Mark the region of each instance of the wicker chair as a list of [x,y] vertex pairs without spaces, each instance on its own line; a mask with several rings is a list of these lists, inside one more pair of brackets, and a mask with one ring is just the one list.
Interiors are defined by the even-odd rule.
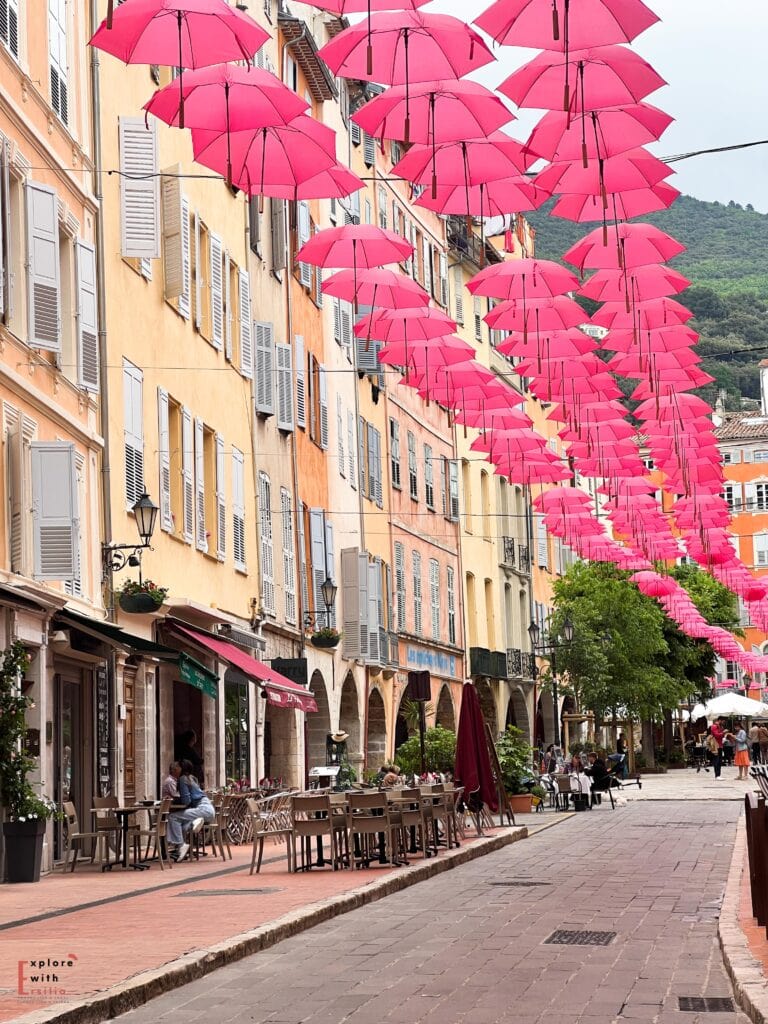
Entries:
[[283,794],[276,797],[270,797],[259,800],[248,798],[247,803],[252,823],[253,849],[250,870],[251,875],[260,871],[262,860],[265,839],[270,837],[275,841],[285,838],[288,867],[289,872],[293,870],[292,847],[292,828],[290,824],[286,824],[280,804]]
[[66,826],[66,847],[62,867],[64,871],[69,867],[70,871],[74,872],[79,853],[82,849],[84,842],[88,842],[91,849],[89,860],[92,865],[98,855],[106,863],[109,859],[107,841],[109,832],[102,830],[81,832],[75,804],[66,800],[63,804],[63,809]]
[[[171,798],[164,798],[156,810],[155,816],[151,826],[145,829],[138,828],[133,833],[132,839],[133,845],[134,861],[145,860],[149,859],[150,854],[159,861],[162,871],[166,864],[171,867],[172,861],[169,856],[167,844],[167,825],[172,801]],[[142,854],[142,845],[146,839],[146,845]]]

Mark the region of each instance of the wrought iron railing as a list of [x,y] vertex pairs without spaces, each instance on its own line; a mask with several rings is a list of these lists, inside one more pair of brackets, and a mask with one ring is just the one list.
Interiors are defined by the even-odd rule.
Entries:
[[528,546],[519,544],[517,551],[517,568],[522,572],[526,573],[530,571],[530,558]]
[[503,560],[504,565],[515,567],[515,541],[513,537],[502,536]]
[[510,648],[506,650],[507,672],[508,677],[517,677],[522,675],[522,653],[520,649]]

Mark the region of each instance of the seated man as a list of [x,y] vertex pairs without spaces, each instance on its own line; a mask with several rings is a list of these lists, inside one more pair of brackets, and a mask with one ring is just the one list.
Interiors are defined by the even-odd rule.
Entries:
[[590,777],[592,785],[593,802],[601,803],[600,792],[605,791],[612,785],[612,780],[604,761],[595,751],[588,754],[588,765],[585,769],[585,773]]

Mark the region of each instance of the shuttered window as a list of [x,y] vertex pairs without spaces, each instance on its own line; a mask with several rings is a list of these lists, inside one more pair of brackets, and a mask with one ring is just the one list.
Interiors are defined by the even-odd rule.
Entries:
[[31,346],[52,351],[61,351],[60,275],[58,209],[56,192],[48,186],[29,180],[26,184],[27,228],[28,331],[28,341]]
[[[309,204],[305,201],[299,201],[296,208],[297,222],[297,251],[311,238],[311,221]],[[311,289],[313,280],[313,268],[310,263],[298,262],[298,274],[300,282],[304,287]]]
[[94,246],[79,239],[76,244],[77,311],[78,383],[80,387],[95,392],[99,391],[100,369],[98,343],[97,285],[96,276],[96,259]]
[[281,510],[284,590],[285,604],[285,621],[291,624],[296,624],[297,618],[296,569],[292,505],[290,493],[284,486],[280,491],[281,499]]
[[455,583],[455,571],[450,565],[447,569],[447,600],[448,622],[448,640],[450,644],[456,644],[456,606]]
[[439,275],[439,288],[438,299],[441,304],[447,308],[449,301],[448,282],[447,255],[443,252],[438,253]]
[[386,189],[380,185],[377,191],[378,213],[378,221],[379,227],[385,230],[387,229],[387,196]]
[[271,614],[275,614],[274,555],[271,498],[271,484],[268,475],[262,471],[259,474],[259,503],[260,525],[261,556],[262,598],[264,610]]
[[0,0],[0,39],[13,56],[19,58],[19,13],[18,0]]
[[253,340],[251,313],[250,278],[247,270],[240,269],[238,277],[238,303],[239,325],[240,363],[240,372],[246,379],[252,379],[254,371]]
[[424,454],[425,472],[425,499],[427,507],[432,511],[435,511],[434,483],[434,471],[433,452],[431,446],[425,444],[423,450]]
[[123,366],[124,412],[124,447],[125,471],[126,507],[131,510],[144,491],[144,461],[143,408],[143,372],[128,361],[124,361]]
[[348,548],[341,551],[341,585],[343,628],[343,654],[345,658],[361,660],[367,659],[369,639],[368,620],[369,607],[368,596],[368,555],[357,548]]
[[35,579],[73,582],[79,575],[79,529],[78,492],[75,447],[71,442],[32,442],[30,446],[31,464],[33,548],[34,556],[33,575]]
[[254,322],[255,354],[255,407],[257,412],[263,415],[274,415],[274,379],[275,345],[273,334],[273,328],[272,323]]
[[432,639],[436,640],[440,640],[440,571],[439,562],[435,559],[430,559],[429,567],[430,587],[431,631]]
[[482,313],[481,302],[479,298],[475,297],[473,301],[473,311],[474,333],[475,340],[478,342],[482,342]]
[[320,443],[320,447],[326,451],[329,447],[329,419],[328,400],[327,377],[325,367],[320,366],[318,375],[319,389]]
[[195,418],[194,428],[195,477],[196,523],[195,533],[196,541],[196,548],[201,551],[207,553],[208,549],[207,536],[206,508],[205,469],[205,435],[203,421]]
[[191,544],[194,538],[195,528],[194,493],[194,439],[192,415],[189,409],[182,407],[182,502],[183,536],[185,542]]
[[390,454],[391,468],[391,478],[392,486],[397,489],[401,489],[401,463],[400,448],[399,423],[395,418],[390,418],[389,423]]
[[432,248],[426,237],[423,237],[422,242],[423,283],[424,288],[431,296],[433,293],[432,258]]
[[215,477],[216,499],[216,553],[219,561],[224,561],[226,553],[226,508],[225,453],[224,438],[219,434],[215,434]]
[[422,562],[420,553],[417,551],[412,551],[412,581],[414,616],[414,632],[419,636],[422,632],[423,627],[422,614]]
[[158,176],[157,122],[152,119],[146,124],[144,117],[119,117],[120,173],[121,241],[121,253],[125,258],[160,258],[160,180]]
[[171,501],[170,437],[169,397],[167,391],[158,387],[158,430],[159,512],[160,528],[166,532],[173,532],[174,528]]
[[280,272],[286,268],[287,262],[287,245],[286,234],[285,201],[278,199],[270,199],[271,230],[271,267],[274,272]]
[[325,515],[322,508],[312,508],[309,513],[310,535],[310,556],[312,587],[311,601],[313,609],[316,615],[323,615],[326,610],[322,595],[322,585],[328,576],[327,555],[327,543]]
[[[11,280],[10,270],[11,266],[10,256],[12,252],[11,223],[10,150],[10,142],[0,133],[0,320],[5,323],[10,323],[12,319],[11,309],[12,305]],[[0,9],[3,2],[8,0],[0,0]]]
[[382,565],[380,557],[368,563],[367,569],[368,575],[368,585],[367,589],[368,603],[368,663],[375,665],[382,664],[382,645],[381,638],[383,620],[382,579]]
[[222,350],[224,338],[224,293],[223,270],[223,247],[221,238],[210,232],[209,237],[209,261],[211,324],[211,344],[218,350]]
[[357,489],[356,460],[355,418],[353,411],[348,411],[347,416],[347,452],[349,477],[350,483],[353,489]]
[[182,244],[182,201],[180,171],[181,165],[177,164],[164,170],[161,182],[162,238],[162,250],[164,277],[164,297],[169,300],[177,300],[184,290]]
[[537,559],[537,566],[544,568],[549,569],[549,559],[548,540],[545,520],[543,514],[536,514],[536,521]]
[[406,626],[406,582],[405,559],[405,550],[403,544],[399,542],[395,542],[394,547],[395,571],[395,582],[397,605],[397,629],[401,632],[405,630]]
[[344,424],[342,398],[340,393],[336,394],[336,403],[337,407],[336,414],[337,444],[337,453],[339,472],[342,477],[346,477],[346,463],[344,441],[345,426]]
[[449,502],[448,517],[451,521],[458,522],[459,518],[459,489],[458,466],[456,460],[451,460],[448,465],[449,475]]
[[368,168],[373,166],[375,162],[375,142],[374,138],[364,131],[363,134],[363,156],[364,162]]
[[51,106],[63,123],[67,124],[69,119],[68,92],[68,60],[66,0],[49,0],[49,49]]
[[233,447],[232,454],[232,500],[233,522],[233,555],[235,567],[241,571],[246,571],[245,520],[245,489],[244,456],[242,452]]
[[232,363],[233,357],[233,293],[231,284],[234,267],[228,250],[225,250],[223,275],[224,283],[224,294],[223,298],[224,310],[224,353],[227,361]]
[[28,459],[28,439],[24,437],[21,427],[17,426],[6,433],[6,458],[8,473],[9,526],[8,535],[8,543],[10,559],[10,568],[12,572],[27,575],[29,571],[29,533],[28,528],[31,499],[29,494]]
[[369,497],[381,508],[383,504],[382,470],[381,461],[381,436],[379,431],[368,423],[368,457]]
[[306,362],[304,340],[303,336],[296,334],[295,339],[296,400],[296,422],[299,427],[306,429]]
[[276,363],[277,393],[277,423],[278,429],[288,432],[294,430],[293,385],[292,354],[290,346],[286,345],[275,345]]
[[416,451],[416,441],[413,432],[408,431],[407,436],[408,458],[409,482],[409,492],[411,499],[418,501],[418,477]]
[[458,325],[464,325],[463,287],[463,278],[461,265],[457,265],[454,269],[454,317]]

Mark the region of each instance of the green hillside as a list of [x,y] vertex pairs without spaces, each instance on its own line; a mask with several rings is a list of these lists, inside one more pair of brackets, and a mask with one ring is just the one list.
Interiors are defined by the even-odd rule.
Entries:
[[[703,368],[717,379],[715,384],[702,390],[701,395],[713,403],[720,387],[728,391],[728,406],[738,408],[741,398],[759,398],[758,362],[768,356],[768,216],[734,203],[705,202],[683,195],[670,209],[639,218],[657,226],[686,245],[686,252],[672,261],[672,265],[692,280],[693,286],[679,298],[695,312],[696,319],[690,324],[702,334],[698,351],[704,358]],[[560,261],[563,253],[594,226],[578,224],[549,215],[551,202],[527,217],[536,229],[536,256]]]

